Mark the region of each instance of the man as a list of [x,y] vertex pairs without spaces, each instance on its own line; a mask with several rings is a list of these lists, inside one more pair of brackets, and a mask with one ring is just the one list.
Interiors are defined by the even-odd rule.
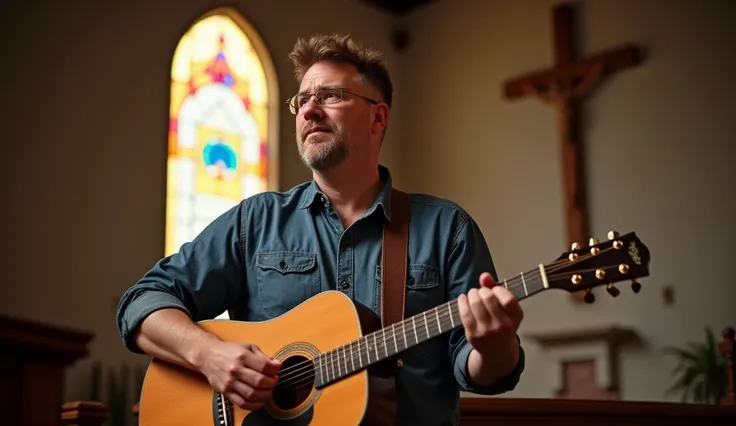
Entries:
[[[142,352],[201,372],[215,389],[230,398],[234,404],[254,411],[270,397],[280,365],[255,345],[224,342],[197,327],[192,322],[212,318],[228,309],[231,319],[261,321],[280,315],[323,290],[339,290],[379,314],[382,228],[391,217],[391,179],[389,171],[377,163],[392,104],[392,85],[380,53],[359,46],[348,37],[335,35],[299,40],[291,55],[300,92],[288,101],[295,118],[297,146],[302,160],[313,172],[313,180],[281,193],[270,192],[249,197],[218,218],[190,243],[183,245],[178,253],[158,261],[146,275],[123,295],[118,311],[118,327],[125,345],[133,352]],[[455,425],[458,420],[459,389],[482,394],[498,394],[514,388],[524,367],[524,353],[515,334],[524,314],[518,303],[504,287],[493,285],[494,266],[485,240],[473,219],[456,204],[430,195],[409,194],[410,214],[406,317],[457,298],[463,326],[407,351],[397,375],[398,424]]]

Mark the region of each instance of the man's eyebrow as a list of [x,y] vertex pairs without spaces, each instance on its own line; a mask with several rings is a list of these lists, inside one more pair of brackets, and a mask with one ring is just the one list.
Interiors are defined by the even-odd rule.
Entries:
[[[324,85],[322,86],[317,86],[315,92],[320,90],[329,89],[337,89],[341,87],[342,86],[328,85]],[[311,93],[315,93],[313,92],[305,91],[301,91],[296,95],[303,95]]]

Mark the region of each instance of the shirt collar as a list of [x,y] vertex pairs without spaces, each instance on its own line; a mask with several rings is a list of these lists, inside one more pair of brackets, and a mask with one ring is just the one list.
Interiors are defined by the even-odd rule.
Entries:
[[[381,208],[385,218],[390,221],[392,216],[391,211],[392,178],[389,170],[386,166],[379,165],[379,176],[383,184],[381,190],[378,194],[374,203],[368,210],[364,216],[368,216],[372,214],[379,208]],[[326,196],[313,179],[306,189],[299,205],[300,209],[308,208],[318,200],[322,201]]]

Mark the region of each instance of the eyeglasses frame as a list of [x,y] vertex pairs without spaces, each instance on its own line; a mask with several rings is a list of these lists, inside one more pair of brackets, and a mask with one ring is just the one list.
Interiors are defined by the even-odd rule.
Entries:
[[290,111],[293,115],[298,115],[299,111],[299,107],[295,105],[295,101],[298,96],[304,95],[308,95],[310,100],[312,96],[315,96],[319,105],[324,105],[319,102],[319,98],[316,96],[321,92],[327,90],[332,90],[330,91],[339,90],[340,92],[340,99],[336,103],[341,102],[344,98],[345,93],[351,94],[358,97],[363,99],[370,103],[376,105],[380,103],[379,101],[373,99],[352,91],[346,88],[340,87],[326,87],[320,89],[313,93],[299,93],[287,99],[286,102],[289,107]]

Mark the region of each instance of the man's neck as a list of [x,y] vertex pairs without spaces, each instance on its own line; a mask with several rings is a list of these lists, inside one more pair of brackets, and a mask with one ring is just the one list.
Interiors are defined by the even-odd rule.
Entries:
[[359,169],[354,166],[344,163],[327,171],[313,173],[313,177],[320,188],[327,196],[340,217],[346,229],[372,206],[383,185],[379,174],[378,167],[363,166]]

